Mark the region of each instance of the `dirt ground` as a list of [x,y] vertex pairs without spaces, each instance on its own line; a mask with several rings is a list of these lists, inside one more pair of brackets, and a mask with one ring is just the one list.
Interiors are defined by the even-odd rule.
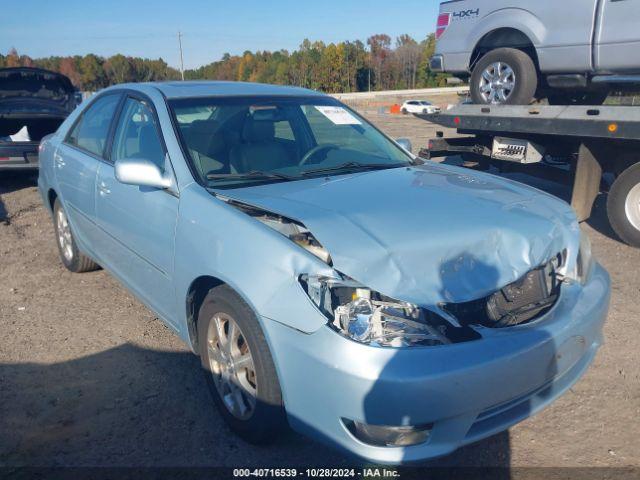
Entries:
[[[166,327],[104,271],[78,275],[67,272],[58,260],[50,218],[41,203],[33,176],[0,173],[0,384],[0,466],[245,466],[352,465],[353,461],[313,441],[291,434],[269,447],[252,447],[231,434],[215,411],[195,357]],[[483,466],[551,466],[555,467],[640,466],[640,302],[640,252],[617,242],[607,223],[600,198],[593,219],[585,227],[593,241],[596,258],[609,270],[613,281],[613,296],[604,345],[591,369],[575,387],[545,411],[502,434],[463,449],[432,465]],[[435,128],[415,118],[372,114],[372,120],[393,137],[408,136],[418,150],[435,133]],[[567,190],[532,182],[564,195]]]

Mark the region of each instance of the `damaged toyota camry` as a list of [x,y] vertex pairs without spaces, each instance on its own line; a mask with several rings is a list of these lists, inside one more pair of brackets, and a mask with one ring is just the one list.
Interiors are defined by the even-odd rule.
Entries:
[[568,204],[537,190],[497,177],[424,161],[411,154],[408,142],[389,139],[359,115],[331,97],[304,89],[226,82],[123,84],[98,93],[40,145],[39,191],[52,214],[61,261],[73,273],[105,268],[182,338],[200,358],[215,404],[232,429],[250,442],[270,442],[287,426],[374,462],[401,464],[436,457],[504,430],[543,409],[580,379],[602,343],[602,329],[609,305],[610,281],[604,269],[593,260],[590,245]]

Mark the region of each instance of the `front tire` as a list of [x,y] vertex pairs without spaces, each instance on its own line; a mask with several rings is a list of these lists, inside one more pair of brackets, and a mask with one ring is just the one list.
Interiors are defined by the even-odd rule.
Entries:
[[215,404],[226,422],[233,431],[248,442],[255,444],[272,443],[287,426],[280,386],[274,363],[263,332],[253,311],[236,292],[226,285],[213,288],[205,298],[198,314],[198,341],[203,371]]
[[635,247],[640,248],[640,162],[628,168],[620,175],[617,178],[610,189],[607,201],[607,211],[610,223],[613,229],[622,240],[629,245]]
[[520,50],[511,48],[499,48],[486,54],[476,65],[471,77],[470,90],[474,104],[497,104],[526,105],[530,104],[535,95],[538,84],[538,74],[532,58],[526,53]]
[[54,203],[53,214],[54,212],[54,226],[58,248],[61,260],[64,266],[70,271],[76,273],[82,273],[96,270],[100,268],[95,262],[85,255],[81,253],[77,246],[67,215],[59,200],[57,198]]

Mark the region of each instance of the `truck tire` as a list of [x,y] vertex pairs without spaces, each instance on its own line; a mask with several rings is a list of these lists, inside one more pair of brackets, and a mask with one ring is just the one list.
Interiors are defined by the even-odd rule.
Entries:
[[82,253],[79,250],[69,222],[66,213],[58,199],[54,202],[53,214],[54,213],[53,219],[56,238],[56,242],[58,247],[60,258],[64,266],[70,271],[76,273],[82,273],[96,270],[100,268],[94,261]]
[[619,175],[610,189],[607,202],[607,211],[610,223],[616,234],[627,244],[634,247],[640,248],[640,162],[626,169],[621,175]]
[[547,95],[549,105],[602,105],[609,96],[608,92],[554,92]]
[[475,104],[497,104],[526,105],[530,104],[534,97],[538,86],[538,74],[532,58],[526,52],[513,48],[501,48],[491,51],[481,58],[474,68],[471,78],[470,89],[472,99]]
[[199,352],[203,371],[215,404],[228,426],[243,439],[254,444],[271,444],[287,426],[286,418],[280,386],[275,366],[262,329],[254,312],[235,291],[226,285],[221,285],[210,290],[199,309],[197,328]]

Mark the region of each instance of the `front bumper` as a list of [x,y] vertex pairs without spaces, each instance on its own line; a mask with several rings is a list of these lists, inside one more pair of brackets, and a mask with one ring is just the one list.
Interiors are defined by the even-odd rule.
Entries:
[[[610,294],[610,280],[605,270],[597,265],[590,280],[585,286],[574,283],[564,285],[561,297],[551,311],[533,323],[508,329],[482,329],[483,340],[440,347],[397,349],[384,349],[366,346],[347,339],[325,327],[312,334],[303,334],[272,320],[264,319],[265,332],[274,354],[289,420],[293,428],[371,461],[391,464],[410,463],[448,454],[463,445],[474,442],[504,430],[541,410],[574,384],[588,368],[602,342],[602,329],[608,310]],[[353,420],[372,425],[401,426],[434,424],[429,439],[423,444],[407,447],[378,447],[365,444],[353,436],[345,426],[343,419]]]

